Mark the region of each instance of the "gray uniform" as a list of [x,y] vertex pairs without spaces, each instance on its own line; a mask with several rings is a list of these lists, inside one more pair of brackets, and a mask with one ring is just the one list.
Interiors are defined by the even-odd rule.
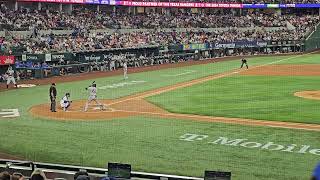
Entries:
[[124,60],[123,67],[124,79],[127,79],[128,78],[127,71],[127,62],[125,61]]
[[88,88],[87,89],[89,93],[89,96],[85,106],[84,111],[87,111],[88,109],[89,104],[93,101],[99,106],[100,106],[100,109],[103,110],[105,109],[104,105],[100,103],[97,99],[97,88],[95,86],[91,86]]

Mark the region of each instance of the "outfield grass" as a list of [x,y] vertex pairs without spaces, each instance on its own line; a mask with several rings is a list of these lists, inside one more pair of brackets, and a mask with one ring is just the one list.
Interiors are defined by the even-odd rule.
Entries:
[[309,77],[301,76],[297,77],[275,76],[233,76],[210,81],[190,87],[169,92],[148,98],[148,100],[172,112],[183,113],[196,114],[214,116],[246,118],[268,120],[284,121],[310,123],[320,124],[320,112],[319,114],[320,101],[301,98],[294,96],[294,92],[309,90],[320,90],[319,82],[320,77]]
[[[28,109],[33,105],[43,103],[48,103],[48,86],[39,86],[39,87],[0,92],[0,109],[9,108],[19,108],[22,117],[14,119],[6,119],[0,118],[0,151],[22,156],[28,159],[38,161],[69,164],[105,167],[107,161],[117,161],[129,163],[133,165],[134,170],[196,176],[202,176],[204,169],[212,169],[229,170],[233,172],[236,179],[303,179],[309,177],[310,172],[316,161],[317,157],[309,154],[301,155],[269,151],[262,151],[250,149],[229,148],[225,146],[215,146],[202,142],[187,143],[178,139],[183,133],[192,133],[207,134],[211,136],[226,136],[232,138],[247,138],[253,141],[272,141],[287,144],[293,143],[302,144],[306,143],[319,148],[319,132],[313,132],[257,127],[250,127],[224,124],[149,118],[131,118],[117,119],[110,121],[75,122],[57,121],[35,118],[28,113]],[[217,63],[156,71],[130,74],[128,81],[123,81],[121,76],[108,77],[95,79],[99,86],[131,81],[147,81],[144,83],[121,87],[114,89],[99,90],[98,94],[100,98],[117,98],[157,88],[228,71],[239,67],[239,61],[230,61]],[[65,92],[70,92],[73,99],[84,99],[88,96],[84,89],[92,80],[57,84],[59,100]],[[264,64],[290,58],[287,63],[301,62],[299,57],[293,56],[279,57],[258,57],[249,59],[249,66]],[[230,83],[237,82],[235,79],[226,78],[205,83],[211,87],[209,83]],[[171,98],[192,98],[197,99],[201,94],[187,94],[182,97],[176,96]],[[190,70],[197,72],[169,78],[163,76],[183,73]],[[299,87],[309,86],[318,79],[310,78]],[[222,101],[222,97],[231,103],[232,99],[225,96],[215,99]],[[316,58],[320,55],[305,55],[306,58]],[[223,94],[231,93],[231,89],[226,89]],[[238,82],[237,86],[241,87],[244,83]],[[256,84],[256,88],[263,86]],[[256,113],[250,111],[246,113]],[[268,82],[267,78],[264,82]]]
[[312,53],[314,54],[304,54],[296,58],[291,59],[287,60],[285,60],[275,63],[278,64],[320,64],[320,54],[316,54]]
[[[116,119],[111,121],[83,122],[63,122],[36,120],[32,122],[15,120],[7,121],[0,121],[0,126],[6,128],[0,131],[0,137],[6,137],[6,143],[0,143],[0,150],[21,155],[31,160],[59,163],[105,167],[108,161],[128,163],[132,164],[133,170],[194,176],[202,176],[204,169],[217,170],[225,170],[232,171],[235,180],[251,179],[255,180],[276,179],[300,180],[308,178],[319,156],[308,154],[287,153],[278,151],[271,151],[209,144],[208,142],[221,136],[232,138],[245,138],[257,142],[272,142],[284,144],[310,145],[314,148],[320,148],[319,133],[296,130],[244,126],[223,124],[152,118],[135,117],[126,119]],[[209,135],[208,140],[190,142],[178,140],[184,133],[191,133]]]
[[[293,95],[296,91],[315,90],[320,90],[319,82],[320,77],[310,76],[248,76],[235,75],[211,81],[185,88],[172,91],[151,97],[146,98],[151,102],[171,112],[191,114],[196,114],[213,116],[232,117],[257,119],[266,120],[284,121],[310,123],[320,124],[320,115],[319,113],[320,101],[300,98]],[[280,61],[275,59],[276,64],[320,64],[320,55],[316,54],[311,54],[294,58],[290,57]]]
[[[119,76],[107,77],[95,79],[98,86],[110,85],[133,81],[147,81],[143,83],[127,86],[120,87],[113,89],[99,90],[98,94],[99,98],[108,99],[113,99],[133,94],[166,86],[199,78],[232,70],[239,67],[239,61],[228,61],[224,62],[214,63],[176,68],[165,69],[156,71],[129,74],[129,80],[123,80],[123,76]],[[23,108],[24,111],[31,106],[36,104],[45,103],[49,101],[48,93],[49,85],[45,85],[27,89],[22,89],[0,92],[0,108],[9,107],[17,107]],[[62,98],[66,92],[70,92],[72,99],[87,99],[87,92],[84,88],[92,83],[92,80],[86,80],[82,81],[78,81],[66,83],[57,83],[58,99]],[[282,57],[259,57],[250,59],[250,65],[256,65],[270,63],[278,60],[295,56],[288,56]],[[195,71],[194,73],[186,74],[182,76],[168,77],[163,75],[173,75],[187,72],[190,71]]]

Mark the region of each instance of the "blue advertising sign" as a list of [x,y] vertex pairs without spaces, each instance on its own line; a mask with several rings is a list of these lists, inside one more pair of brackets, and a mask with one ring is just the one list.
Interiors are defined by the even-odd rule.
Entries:
[[88,4],[101,4],[101,0],[85,0],[85,3]]
[[262,9],[260,8],[264,9],[262,8],[267,8],[267,4],[243,4],[243,8],[253,8]]
[[237,41],[233,42],[215,42],[211,44],[211,48],[231,48],[248,47],[263,47],[267,46],[267,42],[261,41]]

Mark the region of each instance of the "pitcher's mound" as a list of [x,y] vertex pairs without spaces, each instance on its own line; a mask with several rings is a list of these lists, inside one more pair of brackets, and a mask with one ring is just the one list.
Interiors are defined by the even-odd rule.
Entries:
[[104,110],[101,110],[99,106],[92,103],[89,107],[87,112],[83,111],[86,101],[84,100],[74,101],[71,105],[67,112],[63,111],[60,107],[57,102],[57,112],[50,112],[50,104],[42,104],[34,106],[29,111],[33,116],[51,119],[64,120],[109,120],[114,118],[118,118],[132,116],[141,115],[145,113],[162,113],[166,112],[166,111],[142,99],[131,99],[126,101],[108,100],[100,100],[101,103],[104,104],[105,108]]
[[297,92],[293,95],[300,97],[308,99],[311,99],[320,100],[320,90],[316,91],[305,91]]

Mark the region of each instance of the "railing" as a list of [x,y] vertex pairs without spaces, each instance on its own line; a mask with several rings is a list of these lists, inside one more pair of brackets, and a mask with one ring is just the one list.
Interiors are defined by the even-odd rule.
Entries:
[[320,28],[320,23],[318,23],[315,28],[313,32],[309,35],[305,41],[305,50],[308,51],[312,51],[316,49],[319,49],[320,47],[320,31],[319,26]]
[[[105,177],[109,169],[103,168],[99,168],[79,166],[68,165],[56,164],[36,162],[1,159],[0,160],[0,170],[4,170],[19,172],[23,172],[26,176],[30,176],[32,172],[35,168],[43,171],[48,175],[50,179],[58,178],[62,178],[71,179],[75,173],[81,170],[86,170],[90,176],[94,179],[101,179],[101,177]],[[132,179],[155,179],[160,180],[158,179],[175,180],[202,180],[203,178],[196,177],[182,176],[163,174],[152,173],[132,171],[131,174]]]

